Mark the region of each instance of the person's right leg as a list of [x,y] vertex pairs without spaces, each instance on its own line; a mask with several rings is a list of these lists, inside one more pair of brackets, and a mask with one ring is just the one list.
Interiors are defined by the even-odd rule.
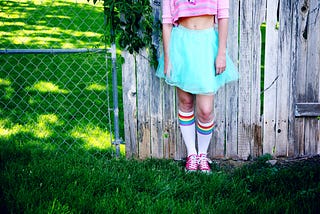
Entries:
[[183,139],[187,149],[187,159],[186,170],[189,171],[196,171],[198,167],[197,154],[195,140],[195,129],[194,106],[194,97],[193,95],[178,88],[177,88],[179,113],[178,114],[179,124]]
[[198,157],[199,163],[198,167],[200,171],[210,173],[211,171],[208,161],[207,156],[207,152],[210,142],[212,135],[214,125],[213,120],[213,99],[214,99],[213,95],[197,95],[196,99],[197,113],[197,128],[198,150]]

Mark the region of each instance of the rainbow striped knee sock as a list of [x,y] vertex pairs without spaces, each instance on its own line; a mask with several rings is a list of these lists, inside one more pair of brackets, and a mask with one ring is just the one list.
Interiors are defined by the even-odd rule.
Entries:
[[207,154],[207,151],[209,146],[213,131],[214,127],[214,124],[213,119],[211,122],[207,123],[203,123],[198,120],[197,123],[197,129],[198,147],[198,154]]
[[195,146],[195,126],[194,111],[190,112],[183,112],[180,110],[179,109],[178,116],[179,124],[183,139],[187,149],[188,156],[193,154],[197,154],[197,152]]

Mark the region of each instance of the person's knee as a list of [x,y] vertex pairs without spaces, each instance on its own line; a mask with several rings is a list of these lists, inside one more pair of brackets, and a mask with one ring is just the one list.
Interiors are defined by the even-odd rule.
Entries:
[[200,121],[201,122],[205,123],[209,122],[213,120],[213,113],[211,108],[198,108],[197,111],[197,116]]
[[179,98],[179,106],[180,110],[182,110],[184,112],[188,112],[193,111],[194,105],[194,101],[193,96],[186,93],[180,93]]
[[192,111],[194,106],[193,99],[183,98],[179,100],[179,107],[182,111],[187,112],[188,112]]

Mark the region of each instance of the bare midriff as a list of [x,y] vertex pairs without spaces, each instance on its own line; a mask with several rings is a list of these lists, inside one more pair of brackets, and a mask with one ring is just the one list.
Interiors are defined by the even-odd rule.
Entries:
[[201,30],[211,28],[214,26],[214,15],[201,15],[203,16],[187,17],[183,17],[179,18],[179,24],[189,29],[194,30]]

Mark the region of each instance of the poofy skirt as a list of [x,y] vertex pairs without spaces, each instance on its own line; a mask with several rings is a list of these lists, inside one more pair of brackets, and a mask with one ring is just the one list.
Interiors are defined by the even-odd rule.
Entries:
[[169,68],[166,74],[164,74],[164,58],[163,53],[160,58],[156,74],[159,78],[164,78],[167,84],[178,87],[184,91],[194,94],[213,94],[217,92],[219,88],[227,83],[238,79],[239,75],[235,66],[228,55],[226,57],[226,70],[222,73],[218,75],[215,70],[215,62],[218,51],[218,32],[213,28],[201,30],[191,30],[180,25],[172,28],[169,47],[169,57],[170,61]]

